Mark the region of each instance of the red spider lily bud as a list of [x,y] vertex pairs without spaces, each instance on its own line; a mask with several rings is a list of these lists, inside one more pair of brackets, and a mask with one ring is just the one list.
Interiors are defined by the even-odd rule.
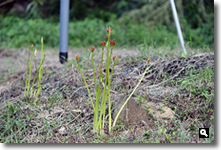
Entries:
[[95,47],[91,45],[90,47],[89,45],[89,49],[92,53],[93,51],[94,53]]
[[112,29],[112,28],[109,27],[107,30],[107,33],[110,33]]
[[106,36],[107,40],[111,38],[111,35],[108,35]]
[[116,61],[117,60],[117,56],[114,56],[113,59],[113,61]]
[[113,47],[115,44],[115,39],[111,41],[110,42],[110,43]]
[[29,49],[33,49],[34,45],[33,45],[29,47]]
[[150,63],[150,58],[147,58],[147,61],[149,65]]
[[100,70],[102,70],[103,66],[101,65],[99,65]]
[[105,43],[105,41],[101,42],[102,49],[103,47],[104,49]]
[[80,60],[80,56],[78,54],[76,57],[77,62],[78,61]]

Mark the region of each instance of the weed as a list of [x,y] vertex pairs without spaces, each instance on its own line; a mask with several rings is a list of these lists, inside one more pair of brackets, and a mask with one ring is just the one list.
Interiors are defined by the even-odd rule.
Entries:
[[137,101],[138,104],[143,104],[146,100],[143,95],[139,95]]

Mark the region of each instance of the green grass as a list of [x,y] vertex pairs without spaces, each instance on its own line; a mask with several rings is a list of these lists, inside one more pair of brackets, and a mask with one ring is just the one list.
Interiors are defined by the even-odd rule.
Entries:
[[[173,47],[179,44],[176,31],[171,31],[165,26],[159,24],[155,26],[150,28],[142,24],[136,25],[131,22],[124,24],[120,24],[117,20],[112,22],[104,22],[103,20],[95,19],[86,19],[82,21],[69,22],[69,47],[87,47],[92,44],[95,46],[100,46],[100,42],[103,41],[102,38],[106,36],[104,32],[108,26],[114,27],[112,40],[113,39],[117,40],[116,47],[121,47],[136,46],[144,44],[150,46],[154,48],[165,46]],[[27,47],[39,41],[42,36],[44,39],[44,46],[52,48],[59,48],[59,23],[50,22],[50,21],[42,19],[31,19],[27,20],[16,17],[7,16],[4,17],[0,26],[1,27],[0,34],[1,47],[10,48],[14,48]],[[185,33],[189,36],[184,36],[187,45],[192,47],[203,46],[208,46],[204,41],[205,37],[196,38],[200,31],[188,28]],[[38,49],[40,49],[40,44],[34,46]],[[213,45],[209,45],[209,47],[213,47]],[[194,34],[189,35],[189,32]]]

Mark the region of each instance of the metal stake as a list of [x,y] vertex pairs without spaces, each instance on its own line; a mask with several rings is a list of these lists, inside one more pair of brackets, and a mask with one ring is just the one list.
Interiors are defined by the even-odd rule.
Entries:
[[60,51],[59,57],[60,59],[60,63],[63,64],[66,62],[67,62],[68,56],[68,32],[69,16],[69,0],[60,0],[60,43],[59,47]]
[[181,30],[179,21],[176,9],[175,5],[174,0],[170,0],[170,2],[173,14],[176,26],[179,38],[182,49],[185,54],[187,53],[184,45],[184,42]]

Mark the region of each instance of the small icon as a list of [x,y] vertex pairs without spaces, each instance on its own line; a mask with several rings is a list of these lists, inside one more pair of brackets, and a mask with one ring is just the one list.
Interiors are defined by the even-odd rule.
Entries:
[[209,128],[199,128],[199,138],[209,138]]

